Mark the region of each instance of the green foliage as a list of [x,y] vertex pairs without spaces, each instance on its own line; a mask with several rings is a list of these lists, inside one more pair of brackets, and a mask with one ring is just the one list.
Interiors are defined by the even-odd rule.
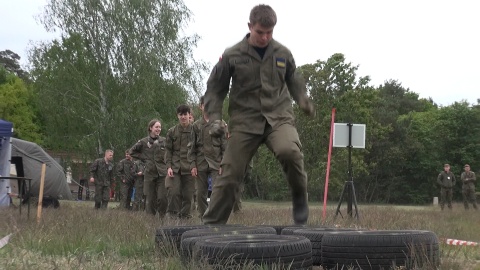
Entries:
[[141,2],[122,0],[96,1],[74,1],[60,2],[51,0],[46,7],[41,20],[47,30],[60,31],[62,38],[49,43],[36,45],[30,52],[30,60],[40,109],[43,115],[49,115],[43,119],[45,131],[49,133],[46,146],[50,148],[92,156],[100,155],[106,148],[115,149],[121,153],[132,145],[140,138],[146,136],[146,127],[149,120],[159,118],[165,131],[177,122],[175,108],[180,104],[189,103],[190,96],[199,92],[202,72],[206,69],[204,63],[193,61],[192,50],[198,40],[197,36],[182,36],[182,31],[190,17],[190,13],[182,1],[153,1]]
[[12,122],[14,125],[14,136],[20,139],[31,141],[40,144],[42,141],[42,136],[36,115],[35,96],[31,88],[25,84],[22,80],[14,74],[9,72],[4,68],[0,66],[0,101],[0,118]]
[[[309,181],[309,199],[316,201],[323,200],[325,186],[332,107],[336,110],[335,123],[351,123],[366,124],[366,149],[352,149],[352,171],[358,200],[362,202],[377,202],[411,204],[423,204],[431,201],[432,196],[438,196],[436,178],[444,163],[450,163],[458,180],[465,163],[476,164],[480,159],[480,105],[472,105],[465,102],[457,102],[447,107],[440,107],[430,99],[419,98],[419,95],[405,88],[398,81],[390,80],[377,87],[370,86],[368,77],[357,77],[356,73],[358,66],[348,63],[342,54],[334,54],[326,61],[320,61],[300,67],[307,84],[309,95],[315,106],[317,113],[314,118],[307,118],[295,105],[295,112],[297,116],[297,128],[301,139],[305,165]],[[259,175],[260,182],[247,183],[247,190],[250,197],[269,198],[285,198],[289,196],[289,190],[270,185],[270,179],[283,180],[284,176],[278,173],[279,167],[275,159],[265,149],[261,149],[253,169],[253,175]],[[348,149],[333,148],[332,153],[329,180],[329,199],[339,199],[344,183],[348,178]],[[455,199],[461,199],[461,183],[455,187]],[[258,194],[259,187],[268,187],[268,194]]]

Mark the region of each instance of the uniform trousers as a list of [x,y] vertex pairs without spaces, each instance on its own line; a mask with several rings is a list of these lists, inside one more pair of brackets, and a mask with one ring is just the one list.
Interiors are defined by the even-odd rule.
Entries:
[[164,217],[166,213],[168,203],[167,198],[167,191],[165,185],[165,176],[157,175],[153,177],[149,175],[145,175],[144,182],[143,192],[145,196],[145,209],[146,213],[154,215],[158,212],[160,217]]
[[296,128],[289,124],[284,124],[274,128],[267,124],[263,134],[253,134],[233,131],[230,137],[221,163],[222,173],[217,179],[213,187],[209,205],[203,217],[204,224],[223,224],[227,223],[235,202],[241,194],[240,187],[249,163],[251,159],[259,147],[264,142],[271,152],[272,151],[281,165],[291,189],[293,208],[293,218],[296,224],[305,224],[308,218],[307,187],[307,177],[304,167],[303,155],[299,138]]

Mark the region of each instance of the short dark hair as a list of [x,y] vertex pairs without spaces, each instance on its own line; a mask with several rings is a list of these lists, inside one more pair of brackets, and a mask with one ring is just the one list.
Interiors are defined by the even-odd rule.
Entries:
[[448,164],[444,164],[444,167],[450,167],[450,165]]
[[275,11],[268,5],[261,4],[256,6],[251,10],[249,19],[251,24],[254,25],[257,23],[264,27],[273,27],[276,25],[277,21],[277,17]]
[[185,104],[181,104],[183,105],[179,105],[176,110],[177,114],[189,114],[191,113],[191,109],[190,106],[189,106]]

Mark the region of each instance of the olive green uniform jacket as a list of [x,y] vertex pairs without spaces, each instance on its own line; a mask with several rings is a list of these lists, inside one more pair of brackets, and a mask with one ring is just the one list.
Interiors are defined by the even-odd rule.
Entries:
[[114,174],[113,172],[114,168],[114,164],[111,162],[107,163],[104,158],[100,158],[98,159],[97,159],[91,164],[90,169],[90,177],[94,177],[94,182],[96,186],[107,186],[109,187],[111,183],[114,179]]
[[442,171],[438,176],[437,179],[437,183],[443,188],[451,188],[455,186],[456,180],[454,174],[450,171],[447,173],[446,171]]
[[219,170],[221,161],[226,147],[227,140],[225,134],[221,136],[211,136],[210,130],[212,127],[212,122],[207,122],[202,116],[202,118],[193,123],[190,137],[190,141],[188,145],[188,159],[190,163],[190,168],[197,168],[197,171],[202,171],[206,172],[210,169]]
[[[230,89],[229,103],[229,129],[231,133],[238,131],[253,134],[263,134],[267,121],[274,129],[283,124],[289,124],[294,125],[294,117],[291,97],[297,102],[307,99],[305,82],[296,67],[294,59],[289,49],[274,40],[270,42],[262,59],[254,48],[247,43],[248,34],[242,41],[225,51],[220,60],[213,69],[207,83],[208,87],[205,96],[205,110],[211,121],[222,119],[223,101]],[[230,80],[233,81],[230,88]]]
[[134,162],[131,160],[125,158],[120,161],[119,162],[116,167],[116,172],[120,182],[123,182],[124,179],[126,183],[133,183],[135,176],[134,166]]
[[155,178],[159,176],[167,176],[167,167],[164,158],[165,158],[166,144],[166,139],[160,136],[156,138],[151,138],[149,135],[136,143],[129,151],[130,155],[134,158],[142,161],[145,165],[144,175],[146,179],[150,179]]
[[185,129],[181,124],[177,124],[177,125],[169,129],[167,133],[166,140],[166,145],[165,160],[167,168],[172,168],[174,173],[178,173],[182,175],[191,175],[190,163],[188,160],[188,145],[190,140],[190,136],[192,131],[192,125],[188,125]]
[[466,172],[462,172],[461,176],[461,180],[463,184],[462,187],[463,190],[469,190],[467,189],[475,190],[475,186],[474,184],[476,180],[476,177],[474,172],[470,171]]

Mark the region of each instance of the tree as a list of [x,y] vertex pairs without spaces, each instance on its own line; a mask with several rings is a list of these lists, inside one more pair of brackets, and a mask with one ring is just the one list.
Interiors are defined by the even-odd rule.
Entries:
[[7,49],[8,50],[0,51],[0,66],[2,66],[9,72],[14,74],[23,80],[24,82],[29,83],[30,81],[29,75],[26,71],[21,68],[19,62],[21,58],[18,54],[12,51]]
[[38,143],[42,143],[42,136],[36,116],[36,111],[33,91],[18,77],[14,74],[9,72],[4,68],[0,66],[0,101],[0,118],[10,121],[14,124],[14,136],[21,139]]
[[35,88],[38,93],[40,107],[43,113],[50,116],[44,119],[49,133],[48,145],[53,148],[65,150],[69,149],[98,154],[109,148],[124,150],[131,146],[138,138],[146,135],[146,123],[153,118],[161,118],[165,130],[176,122],[175,109],[177,105],[188,102],[190,95],[199,92],[202,72],[206,69],[204,63],[193,61],[192,50],[198,40],[197,36],[182,36],[182,31],[190,17],[190,12],[182,1],[145,1],[111,0],[64,1],[50,0],[46,7],[41,20],[47,30],[61,32],[61,39],[45,44],[39,44],[30,51],[30,58],[33,67],[32,74],[36,80]]

